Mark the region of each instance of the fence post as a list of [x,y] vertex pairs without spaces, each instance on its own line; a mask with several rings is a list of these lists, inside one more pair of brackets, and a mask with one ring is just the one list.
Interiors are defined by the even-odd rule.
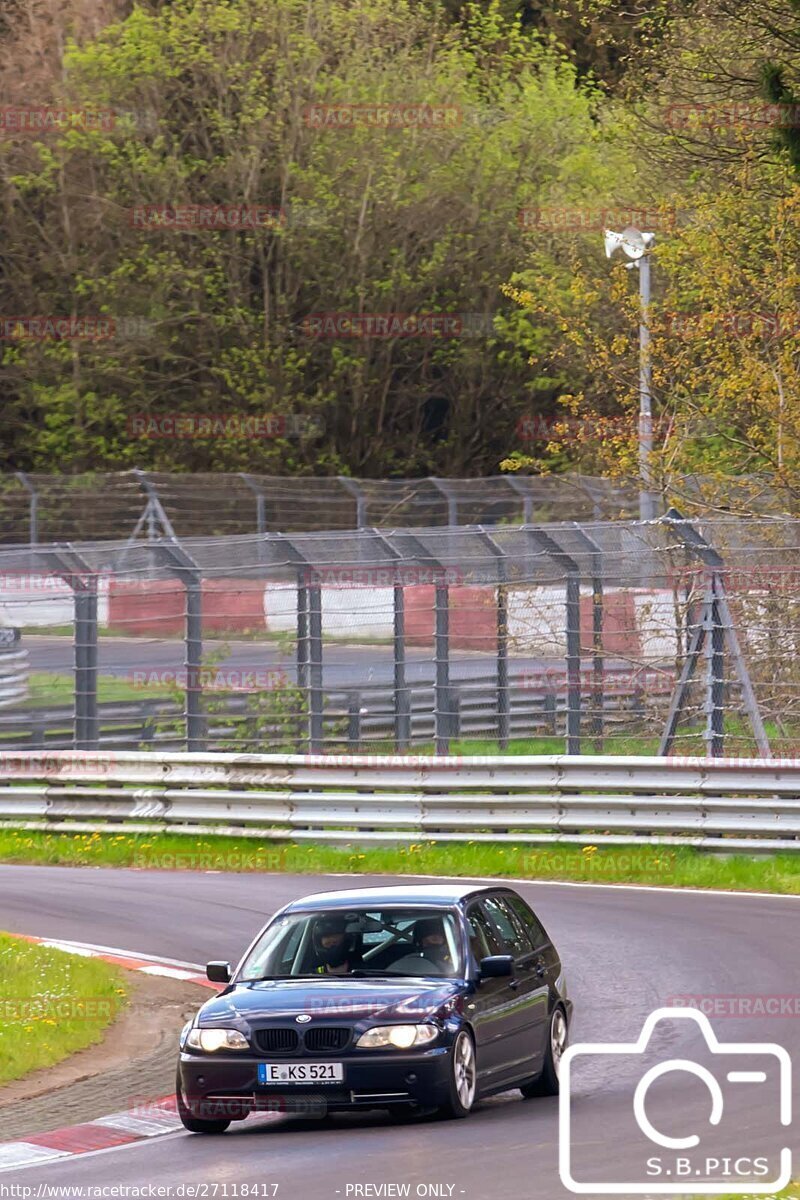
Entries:
[[199,571],[190,569],[185,572],[184,584],[186,599],[185,652],[187,678],[186,705],[186,727],[187,749],[192,752],[202,750],[204,741],[204,718],[202,708],[202,585]]
[[592,731],[594,738],[594,748],[597,753],[602,753],[604,741],[604,654],[603,644],[604,606],[602,564],[603,548],[575,521],[574,526],[576,534],[590,553],[592,585]]
[[704,737],[708,755],[712,757],[721,757],[724,752],[724,701],[725,685],[724,674],[725,670],[724,649],[725,632],[720,618],[720,608],[717,597],[718,577],[714,572],[710,584],[707,610],[708,630],[705,643],[706,663],[706,727]]
[[540,529],[523,526],[529,537],[564,573],[566,578],[566,630],[567,703],[566,754],[581,754],[581,669],[580,618],[580,573],[577,564],[561,547],[552,536]]
[[266,532],[266,499],[262,490],[250,474],[244,473],[240,473],[240,477],[249,489],[253,492],[256,502],[256,516],[257,532],[258,536],[263,536]]
[[74,634],[73,643],[74,665],[73,726],[73,744],[76,749],[96,749],[98,744],[97,681],[97,575],[88,563],[68,544],[37,552],[37,561],[49,567],[67,583],[73,593],[74,613]]
[[73,584],[75,619],[75,684],[74,711],[75,749],[98,749],[97,678],[97,588],[96,577],[91,571],[86,578]]
[[337,476],[337,480],[340,484],[356,501],[356,529],[363,529],[367,523],[366,497],[365,497],[362,489],[354,479],[344,476]]
[[16,477],[29,494],[29,545],[36,545],[38,542],[38,507],[39,497],[38,493],[25,472],[19,471],[15,473]]
[[428,481],[434,486],[445,499],[447,504],[448,520],[448,526],[458,526],[458,501],[456,496],[452,489],[450,481],[448,480],[435,477],[428,477]]
[[510,730],[510,706],[508,660],[508,619],[507,574],[506,555],[502,549],[482,525],[475,527],[492,556],[492,561],[496,569],[494,581],[497,590],[496,611],[496,691],[497,713],[497,734],[499,748],[505,750],[508,746]]
[[310,753],[321,753],[323,749],[323,670],[322,647],[322,606],[321,587],[317,573],[312,573],[307,589],[308,609],[308,665],[309,727]]

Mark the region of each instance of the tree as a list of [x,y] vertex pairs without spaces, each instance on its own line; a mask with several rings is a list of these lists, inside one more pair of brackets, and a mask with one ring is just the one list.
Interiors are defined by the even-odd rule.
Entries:
[[[488,9],[451,28],[430,8],[384,0],[320,0],[312,9],[297,0],[177,0],[153,12],[139,8],[83,46],[73,45],[65,60],[70,102],[76,109],[127,111],[109,128],[63,130],[36,144],[13,142],[2,148],[8,192],[3,267],[16,313],[103,314],[128,320],[129,335],[100,341],[19,339],[7,349],[9,458],[18,466],[75,468],[132,464],[170,469],[240,469],[390,474],[492,470],[517,417],[540,388],[512,343],[515,320],[498,287],[525,253],[519,210],[544,201],[563,203],[622,174],[621,157],[597,122],[598,94],[578,86],[570,63]],[[314,417],[307,438],[136,439],[127,427],[131,415],[173,413]],[[324,337],[316,315],[327,314],[468,314],[473,335],[398,336]],[[175,207],[190,203],[263,214],[256,224],[241,228],[175,228]],[[421,115],[402,128],[340,118],[400,100]],[[135,214],[167,213],[160,225]]]

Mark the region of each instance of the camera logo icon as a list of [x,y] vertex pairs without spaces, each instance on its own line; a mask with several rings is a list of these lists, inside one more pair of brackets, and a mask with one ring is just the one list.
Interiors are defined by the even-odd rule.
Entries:
[[[774,1114],[774,1132],[781,1142],[780,1128],[791,1125],[791,1057],[785,1048],[775,1043],[719,1042],[706,1014],[690,1008],[659,1008],[647,1018],[636,1043],[577,1043],[565,1050],[560,1069],[559,1126],[559,1171],[562,1183],[571,1193],[625,1195],[773,1194],[788,1186],[792,1176],[791,1150],[785,1146],[757,1154],[746,1142],[751,1135],[752,1112]],[[622,1146],[617,1125],[603,1125],[620,1111],[603,1096],[595,1098],[576,1092],[576,1077],[601,1078],[623,1090],[623,1111],[627,1106],[626,1090],[630,1083],[630,1137]],[[669,1022],[668,1031],[691,1036],[703,1043],[695,1058],[671,1057],[639,1071],[636,1058],[652,1060],[654,1035],[661,1022]]]

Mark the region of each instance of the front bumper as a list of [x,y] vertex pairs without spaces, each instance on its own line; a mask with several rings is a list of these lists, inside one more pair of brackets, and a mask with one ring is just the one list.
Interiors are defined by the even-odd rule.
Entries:
[[[450,1084],[450,1045],[444,1045],[415,1053],[369,1051],[337,1057],[334,1061],[343,1063],[344,1081],[327,1084],[268,1085],[258,1084],[258,1063],[267,1061],[266,1057],[180,1055],[178,1077],[184,1104],[193,1117],[204,1119],[242,1119],[255,1111],[282,1112],[314,1118],[331,1111],[405,1104],[424,1108],[441,1106],[448,1097]],[[290,1058],[273,1055],[268,1061],[294,1064],[306,1061],[322,1061],[320,1057]]]

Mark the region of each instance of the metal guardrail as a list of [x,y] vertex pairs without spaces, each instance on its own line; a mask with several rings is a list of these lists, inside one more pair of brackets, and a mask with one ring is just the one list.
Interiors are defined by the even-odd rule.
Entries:
[[5,652],[0,652],[0,709],[13,706],[27,698],[29,690],[29,659],[27,650],[16,650]]
[[[149,699],[138,701],[106,702],[98,705],[98,740],[100,749],[148,749],[181,750],[184,742],[179,726],[185,711],[182,704],[166,699]],[[371,742],[391,743],[394,727],[393,695],[389,688],[373,685],[358,688],[332,689],[324,693],[323,714],[326,744],[337,743],[356,753]],[[0,751],[66,749],[74,747],[72,706],[21,709],[0,714]],[[508,726],[510,737],[562,736],[566,725],[567,695],[565,688],[531,687],[511,680],[508,687]],[[654,711],[664,716],[670,684],[665,672],[665,685],[636,686],[607,684],[597,709],[587,704],[587,722],[590,729],[597,711],[607,732],[636,728]],[[452,737],[495,737],[497,733],[497,692],[485,678],[461,679],[451,687]],[[220,698],[208,693],[215,701],[215,711],[205,714],[204,750],[233,751],[241,734],[241,722],[248,716],[246,693]],[[436,730],[433,683],[408,685],[410,744],[432,743]],[[287,746],[286,732],[277,726],[272,732],[276,743]],[[271,732],[266,726],[261,734],[268,745]],[[4,680],[0,676],[0,698]]]
[[421,756],[287,755],[55,751],[0,754],[0,820],[17,828],[75,831],[180,832],[343,843],[437,841],[688,845],[727,852],[800,850],[800,760],[569,756],[425,757]]

